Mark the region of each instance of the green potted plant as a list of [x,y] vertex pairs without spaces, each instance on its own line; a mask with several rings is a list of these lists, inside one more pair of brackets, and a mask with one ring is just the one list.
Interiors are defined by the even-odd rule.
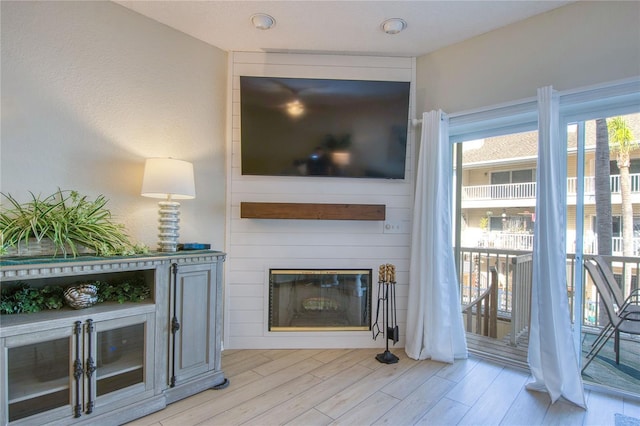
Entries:
[[480,229],[484,232],[486,232],[488,230],[489,226],[489,218],[485,216],[480,219],[480,225],[479,223]]
[[[76,256],[84,250],[100,256],[119,255],[126,255],[145,252],[147,247],[131,243],[123,225],[113,222],[110,211],[104,207],[108,201],[102,194],[93,201],[75,191],[57,189],[55,193],[45,197],[36,196],[31,192],[31,200],[22,204],[9,194],[2,194],[5,200],[0,211],[1,248],[0,254],[31,255],[56,254],[61,253],[65,256],[69,254]],[[52,253],[29,253],[29,244],[36,246],[44,242],[51,242]]]

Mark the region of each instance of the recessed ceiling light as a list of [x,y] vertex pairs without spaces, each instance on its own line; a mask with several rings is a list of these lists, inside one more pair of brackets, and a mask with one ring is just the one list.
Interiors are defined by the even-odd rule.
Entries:
[[381,23],[381,27],[384,32],[388,34],[396,34],[401,32],[407,27],[407,23],[403,19],[397,18],[390,18]]
[[267,14],[262,13],[258,13],[251,16],[251,21],[255,28],[262,30],[267,30],[271,28],[275,25],[275,19],[271,16]]

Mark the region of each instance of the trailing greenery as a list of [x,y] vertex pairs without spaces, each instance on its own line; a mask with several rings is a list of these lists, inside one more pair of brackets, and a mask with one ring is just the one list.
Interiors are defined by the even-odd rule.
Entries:
[[22,282],[15,286],[3,286],[0,292],[0,314],[6,314],[29,313],[38,312],[42,310],[59,309],[64,306],[64,298],[63,294],[64,288],[59,286],[46,286],[42,288],[34,288]]
[[[13,286],[3,285],[0,291],[0,314],[34,313],[44,310],[59,309],[65,305],[64,291],[68,286],[49,285],[39,288],[30,286],[24,282],[20,282]],[[140,302],[150,297],[150,289],[142,275],[111,282],[95,281],[87,284],[97,285],[98,293],[98,303],[108,301],[121,303],[130,302]]]
[[104,196],[100,195],[93,201],[75,191],[59,190],[53,194],[42,198],[31,193],[31,201],[21,204],[9,194],[2,194],[6,200],[0,211],[0,228],[2,232],[2,244],[0,254],[6,254],[8,247],[17,247],[20,243],[28,244],[30,237],[38,240],[49,239],[53,242],[55,249],[54,256],[60,252],[66,256],[69,250],[74,257],[78,255],[79,247],[83,246],[94,251],[98,256],[127,255],[147,252],[147,247],[131,243],[123,225],[112,222],[110,211],[104,208],[108,201]]
[[95,283],[98,289],[98,302],[111,301],[115,301],[120,303],[129,302],[139,302],[149,297],[150,295],[150,289],[143,276],[137,276],[131,279],[127,279],[114,283],[103,282],[99,281]]

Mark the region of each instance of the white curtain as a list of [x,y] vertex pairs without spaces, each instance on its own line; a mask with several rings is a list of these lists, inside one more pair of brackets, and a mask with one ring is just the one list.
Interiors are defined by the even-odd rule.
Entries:
[[533,281],[531,307],[531,321],[528,360],[534,381],[526,385],[528,389],[548,392],[553,403],[561,397],[581,407],[586,407],[585,399],[578,360],[574,349],[567,292],[566,263],[566,196],[567,162],[566,147],[560,143],[559,116],[559,98],[550,86],[538,89],[538,118],[539,126],[536,214],[534,229],[533,260]]
[[460,302],[458,279],[455,268],[452,243],[452,149],[448,135],[448,119],[442,111],[432,111],[423,114],[422,133],[416,181],[410,267],[410,276],[405,349],[408,356],[414,359],[430,359],[451,363],[457,358],[467,358],[467,349]]

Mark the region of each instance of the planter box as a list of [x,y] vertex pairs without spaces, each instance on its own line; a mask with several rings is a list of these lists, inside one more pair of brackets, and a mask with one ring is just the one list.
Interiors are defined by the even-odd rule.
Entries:
[[[27,243],[22,241],[15,247],[8,247],[7,252],[5,256],[10,257],[28,257],[51,256],[55,255],[60,256],[69,255],[73,255],[73,253],[70,246],[66,245],[64,249],[58,248],[57,253],[53,241],[49,239],[43,239],[39,241],[35,238],[30,238]],[[92,254],[96,252],[82,245],[76,245],[77,254]]]

